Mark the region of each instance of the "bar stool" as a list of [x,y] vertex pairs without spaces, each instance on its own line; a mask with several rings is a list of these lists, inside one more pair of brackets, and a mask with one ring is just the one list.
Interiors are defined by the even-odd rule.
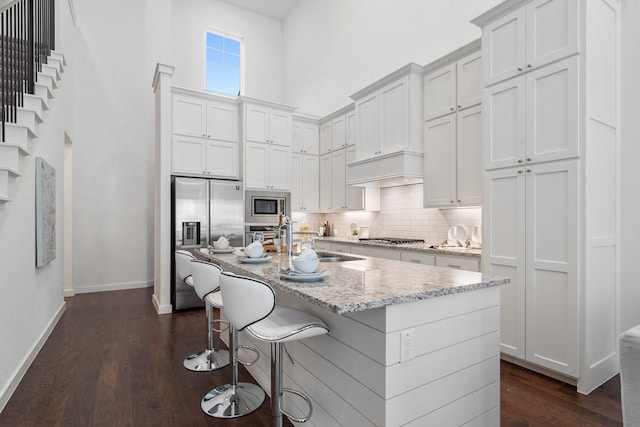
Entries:
[[193,288],[193,279],[191,275],[191,268],[190,264],[191,260],[196,259],[193,254],[185,250],[178,250],[175,252],[176,266],[176,272],[178,276],[184,283]]
[[[231,327],[237,330],[245,330],[257,339],[271,343],[271,409],[274,427],[281,427],[283,414],[293,421],[302,423],[308,421],[311,417],[313,408],[310,399],[299,391],[283,388],[283,379],[282,358],[285,342],[313,337],[327,333],[329,329],[324,322],[311,314],[296,309],[275,304],[275,292],[267,283],[251,278],[238,276],[228,272],[223,272],[220,281],[222,295],[225,302],[225,313]],[[309,406],[309,413],[304,418],[296,418],[282,409],[282,395],[285,391],[295,394],[305,400]]]
[[[257,350],[250,347],[238,345],[237,330],[229,323],[229,345],[231,357],[232,378],[230,383],[216,387],[207,393],[201,401],[201,408],[207,415],[218,418],[236,418],[251,413],[262,405],[265,397],[264,391],[258,385],[238,382],[238,362],[250,365],[258,360],[259,354]],[[219,283],[221,270],[218,266],[207,262],[197,260],[192,262],[192,272],[196,286],[199,280]],[[256,358],[249,362],[241,362],[237,357],[238,351],[241,347],[256,352]],[[208,298],[215,297],[216,301],[211,303],[218,307],[223,307],[223,300],[219,291],[208,294]]]
[[[229,364],[229,351],[219,349],[219,338],[218,333],[224,329],[215,329],[213,323],[222,321],[213,317],[213,307],[222,308],[222,303],[221,294],[219,291],[219,276],[220,268],[212,264],[206,263],[212,266],[218,273],[217,274],[203,274],[201,270],[194,267],[202,262],[194,258],[190,261],[190,271],[195,291],[200,298],[205,302],[205,306],[207,323],[207,345],[206,350],[187,356],[183,362],[184,367],[192,371],[202,372],[206,372],[219,369]],[[180,257],[185,255],[176,253],[176,258]],[[178,261],[176,264],[178,270]]]

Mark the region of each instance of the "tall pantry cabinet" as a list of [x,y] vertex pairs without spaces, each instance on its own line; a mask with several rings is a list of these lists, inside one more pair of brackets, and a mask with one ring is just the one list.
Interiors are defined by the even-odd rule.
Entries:
[[550,375],[574,382],[581,393],[589,393],[618,372],[617,338],[619,331],[619,126],[620,0],[509,0],[472,21],[482,28],[483,72],[483,145],[485,173],[483,215],[483,272],[510,277],[512,282],[501,289],[501,350],[503,358]]

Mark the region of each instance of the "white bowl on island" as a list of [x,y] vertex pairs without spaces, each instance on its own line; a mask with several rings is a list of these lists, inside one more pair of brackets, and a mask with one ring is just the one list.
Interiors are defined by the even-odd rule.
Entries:
[[223,236],[222,235],[219,239],[213,242],[213,247],[216,249],[227,249],[229,246],[229,240],[227,239]]
[[249,257],[252,258],[257,258],[263,255],[263,247],[261,243],[257,241],[246,246],[243,250],[244,254]]

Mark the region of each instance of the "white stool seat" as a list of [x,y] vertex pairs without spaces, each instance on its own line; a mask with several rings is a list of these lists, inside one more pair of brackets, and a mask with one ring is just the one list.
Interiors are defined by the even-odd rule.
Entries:
[[221,293],[218,288],[218,290],[217,290],[206,295],[205,300],[214,307],[218,308],[222,308],[223,306],[223,302]]
[[308,338],[327,333],[328,329],[326,325],[315,316],[303,311],[288,307],[276,305],[271,313],[268,317],[249,326],[245,329],[257,338],[264,341],[271,342],[286,342]]
[[193,278],[192,276],[188,276],[182,281],[186,284],[192,287],[194,287]]

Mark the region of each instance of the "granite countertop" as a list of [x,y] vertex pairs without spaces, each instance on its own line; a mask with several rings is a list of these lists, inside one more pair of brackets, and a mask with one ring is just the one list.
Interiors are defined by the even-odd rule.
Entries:
[[287,267],[286,253],[281,255],[271,254],[272,259],[263,264],[244,264],[239,262],[234,254],[211,254],[195,250],[196,256],[217,264],[225,270],[265,281],[278,290],[294,295],[334,313],[343,314],[436,297],[506,284],[510,280],[503,278],[490,278],[479,273],[361,256],[359,261],[329,262],[321,262],[319,270],[329,270],[329,275],[320,281],[312,282],[297,282],[279,278],[280,266]]
[[[424,243],[422,244],[390,244],[375,242],[363,242],[346,238],[338,237],[315,237],[316,240],[331,242],[343,243],[353,245],[368,246],[372,246],[391,249],[412,251],[436,254],[450,255],[470,257],[480,259],[482,253],[482,249],[463,247],[446,247],[439,244]],[[435,248],[431,246],[436,246]]]

